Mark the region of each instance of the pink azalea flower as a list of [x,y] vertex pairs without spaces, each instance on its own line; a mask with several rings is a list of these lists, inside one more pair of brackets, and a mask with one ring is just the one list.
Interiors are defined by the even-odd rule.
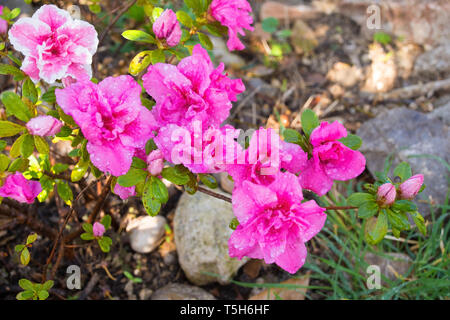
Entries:
[[42,191],[42,187],[38,181],[27,180],[20,171],[8,176],[5,181],[3,186],[0,187],[0,197],[8,197],[16,200],[23,203],[33,203],[38,194]]
[[97,85],[89,81],[80,81],[66,88],[55,90],[56,100],[66,114],[70,115],[79,126],[83,134],[88,141],[87,150],[90,154],[92,163],[103,172],[108,172],[115,176],[124,175],[130,168],[136,149],[144,148],[147,141],[154,136],[152,131],[157,129],[154,118],[149,110],[142,105],[140,99],[141,87],[131,76],[123,75],[116,77],[108,77]]
[[[2,34],[6,33],[7,29],[8,29],[8,25],[7,21],[1,18],[0,19],[0,34]],[[3,6],[0,5],[0,15],[4,14],[3,13]]]
[[152,111],[160,126],[164,126],[168,124],[175,124],[179,126],[187,126],[194,120],[200,120],[205,130],[212,125],[218,127],[227,117],[232,106],[231,101],[236,101],[236,95],[246,90],[240,78],[233,80],[222,74],[224,70],[223,62],[215,70],[206,50],[198,44],[194,47],[192,55],[181,60],[178,66],[168,64],[158,63],[148,68],[148,72],[142,77],[145,90],[157,101]]
[[102,237],[106,230],[105,229],[104,225],[98,222],[95,222],[93,225],[93,235],[96,237]]
[[302,187],[311,190],[321,196],[325,194],[330,190],[334,180],[338,180],[343,181],[355,178],[362,173],[365,167],[365,158],[359,151],[355,151],[347,147],[337,140],[347,136],[347,132],[344,126],[338,122],[334,122],[330,124],[327,122],[322,122],[319,127],[315,128],[311,134],[310,141],[313,148],[311,157],[304,168],[299,177]]
[[59,79],[70,77],[77,79],[90,78],[92,73],[91,69],[92,57],[96,52],[98,43],[97,32],[92,25],[84,21],[72,19],[68,12],[53,5],[43,5],[30,17],[20,18],[12,27],[9,32],[9,38],[15,49],[21,52],[25,57],[21,68],[35,83],[41,79],[51,84]]
[[153,25],[153,31],[156,37],[161,40],[164,39],[170,47],[176,46],[179,42],[181,38],[182,32],[180,25],[178,21],[175,13],[170,9],[166,9],[155,21]]
[[236,165],[229,165],[226,169],[228,173],[232,176],[236,185],[240,185],[244,181],[249,181],[258,184],[265,185],[270,184],[281,169],[284,169],[292,173],[297,173],[305,166],[307,159],[307,155],[300,146],[282,141],[279,135],[272,129],[267,129],[261,128],[254,132],[250,140],[249,147],[243,153],[242,158],[237,160]]
[[52,136],[59,132],[64,123],[51,116],[43,115],[31,119],[26,125],[27,128],[32,135],[43,136]]
[[122,200],[125,200],[132,196],[135,196],[135,186],[129,187],[124,187],[116,183],[114,187],[114,193],[118,195]]
[[399,186],[400,198],[403,199],[413,199],[419,192],[423,184],[424,178],[423,174],[419,174],[411,177],[405,181]]
[[377,201],[384,205],[390,205],[394,203],[396,198],[396,191],[395,186],[390,183],[385,183],[378,188],[377,193]]
[[245,180],[241,186],[234,189],[232,199],[234,214],[240,223],[229,239],[229,253],[231,257],[236,257],[240,259],[244,256],[256,259],[264,259],[266,263],[274,263],[290,273],[294,273],[304,264],[307,254],[305,242],[309,240],[321,230],[326,220],[325,209],[318,206],[313,200],[302,203],[303,197],[301,187],[296,176],[288,172],[283,173],[279,172],[275,177],[274,181],[267,186],[255,184]]
[[[240,133],[230,125],[219,128],[211,127],[202,133],[201,121],[195,122],[186,127],[181,127],[174,124],[170,124],[160,129],[157,136],[154,140],[165,159],[174,164],[182,164],[195,173],[212,173],[224,171],[228,163],[234,163],[238,146],[234,139]],[[227,133],[229,140],[227,142]]]
[[238,33],[244,36],[245,34],[244,29],[252,31],[255,29],[250,25],[253,23],[253,19],[250,14],[252,9],[249,3],[245,0],[213,0],[209,8],[209,14],[216,20],[228,28],[229,41],[227,41],[227,45],[230,51],[235,50],[241,50],[245,48],[244,46],[238,37]]
[[148,170],[152,176],[159,176],[163,169],[164,164],[164,160],[162,152],[159,150],[153,150],[148,156],[146,160],[146,161],[148,165]]

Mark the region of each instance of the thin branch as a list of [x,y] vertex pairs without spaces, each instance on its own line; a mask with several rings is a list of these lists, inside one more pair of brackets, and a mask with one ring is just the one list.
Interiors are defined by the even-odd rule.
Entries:
[[204,188],[200,186],[199,185],[197,190],[201,192],[209,195],[214,197],[225,201],[231,203],[232,201],[232,199],[228,197],[212,191],[208,189]]

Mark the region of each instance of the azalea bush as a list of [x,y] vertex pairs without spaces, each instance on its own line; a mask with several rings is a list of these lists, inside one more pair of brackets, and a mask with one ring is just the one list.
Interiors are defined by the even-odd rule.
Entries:
[[[102,30],[102,37],[91,23],[73,17],[66,11],[53,5],[43,5],[30,17],[16,19],[20,11],[1,7],[0,34],[1,74],[14,77],[15,87],[2,93],[0,97],[4,110],[0,124],[1,149],[0,162],[2,203],[0,214],[14,216],[34,232],[27,242],[16,246],[22,264],[28,264],[35,233],[54,240],[51,251],[43,266],[41,284],[22,279],[19,284],[24,290],[17,299],[46,299],[53,284],[52,280],[63,255],[64,245],[76,241],[96,241],[102,251],[108,252],[113,241],[105,234],[112,224],[108,214],[100,220],[99,213],[110,191],[122,198],[138,197],[149,215],[156,216],[170,197],[164,179],[192,194],[202,192],[232,203],[235,217],[229,224],[233,231],[228,243],[230,257],[263,259],[295,274],[304,263],[307,255],[305,243],[322,230],[330,210],[357,209],[359,218],[364,220],[366,241],[370,244],[378,244],[389,231],[396,237],[410,228],[409,215],[422,233],[426,233],[425,223],[412,199],[424,188],[422,174],[412,173],[408,163],[400,163],[389,178],[388,172],[378,173],[376,183],[364,185],[364,192],[354,193],[348,198],[346,206],[322,207],[314,200],[327,194],[335,181],[348,181],[356,178],[365,170],[365,158],[358,149],[363,141],[338,122],[321,122],[311,109],[301,115],[302,132],[283,127],[279,130],[261,128],[247,133],[224,123],[238,95],[246,90],[242,80],[229,77],[222,62],[215,67],[208,52],[213,47],[210,36],[226,37],[229,51],[245,49],[240,37],[253,30],[250,4],[245,0],[185,0],[179,11],[163,7],[155,0],[138,0],[135,5],[147,16],[141,30],[123,30],[122,37],[146,45],[129,63],[129,74],[97,79],[94,60],[100,42],[109,30]],[[68,208],[62,225],[56,230],[42,224],[38,216],[22,214],[27,206],[46,201],[50,197],[59,197]],[[77,202],[94,183],[102,187],[85,223],[78,223],[72,219],[77,210]],[[235,183],[231,199],[213,191],[218,186],[212,173],[226,172]],[[65,154],[57,153],[53,145],[61,141],[70,142],[71,150]],[[102,11],[101,0],[89,6],[92,12]],[[304,190],[310,190],[308,198],[304,194]]]

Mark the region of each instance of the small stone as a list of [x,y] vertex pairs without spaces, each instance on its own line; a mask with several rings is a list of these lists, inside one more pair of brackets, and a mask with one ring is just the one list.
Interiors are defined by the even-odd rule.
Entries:
[[228,174],[226,172],[222,172],[221,174],[220,172],[220,185],[221,189],[229,193],[230,194],[232,194],[234,187],[234,182],[230,179]]
[[142,300],[148,300],[151,296],[153,294],[153,290],[145,288],[144,288],[140,290],[139,295],[139,299]]
[[[182,195],[175,211],[174,224],[174,233],[177,252],[180,265],[189,280],[196,285],[203,285],[217,281],[223,284],[228,283],[230,279],[236,272],[248,259],[239,260],[235,258],[231,258],[228,253],[228,241],[233,230],[228,227],[234,216],[231,204],[200,192],[198,192],[192,196],[186,193]],[[215,189],[214,191],[227,196],[229,195],[219,190]],[[207,275],[205,272],[216,274],[217,276]]]
[[130,221],[126,229],[129,235],[130,243],[133,250],[139,253],[148,253],[152,251],[160,244],[161,240],[165,233],[165,229],[166,219],[160,215],[153,217],[149,216],[145,216],[134,219]]
[[[304,300],[307,289],[305,288],[290,289],[284,288],[272,288],[269,290],[267,289],[262,291],[257,294],[250,297],[249,300],[276,300],[280,298],[283,300]],[[292,278],[282,282],[279,284],[291,285],[295,285],[307,287],[309,284],[310,277],[309,273],[299,278]]]
[[224,40],[220,38],[216,37],[210,37],[214,47],[213,52],[214,56],[218,61],[223,62],[226,66],[237,70],[240,69],[246,65],[245,60],[238,55],[234,54],[235,53],[230,53]]
[[130,279],[125,286],[124,289],[124,290],[127,294],[129,300],[137,300],[137,298],[135,294],[134,295],[133,287],[133,283]]
[[327,75],[327,79],[340,85],[346,87],[352,87],[359,82],[362,78],[362,73],[359,68],[355,66],[351,66],[348,64],[341,62],[336,62],[333,66],[329,71]]
[[151,300],[215,300],[215,297],[206,291],[200,288],[183,284],[173,283],[165,286],[159,289],[152,295]]
[[374,93],[385,92],[391,90],[394,86],[397,75],[397,70],[394,57],[388,53],[385,52],[381,45],[377,43],[371,45],[369,49],[369,55],[372,62],[369,68],[364,86],[363,85],[362,91]]

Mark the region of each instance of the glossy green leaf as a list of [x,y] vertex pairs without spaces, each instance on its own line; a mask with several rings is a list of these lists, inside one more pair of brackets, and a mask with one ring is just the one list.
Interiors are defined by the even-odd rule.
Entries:
[[28,122],[32,116],[31,112],[27,105],[23,102],[19,96],[13,92],[9,91],[6,91],[1,94],[0,98],[6,109],[8,115],[13,115],[24,122]]

